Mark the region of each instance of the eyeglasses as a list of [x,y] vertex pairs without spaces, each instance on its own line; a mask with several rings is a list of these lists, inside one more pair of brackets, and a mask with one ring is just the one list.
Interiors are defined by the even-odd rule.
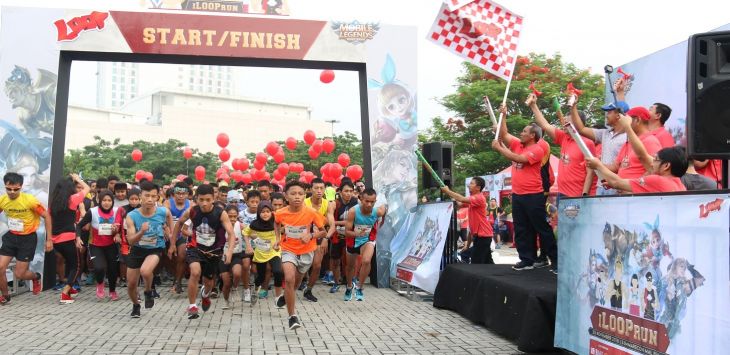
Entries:
[[21,188],[13,188],[5,187],[5,190],[8,192],[17,192],[21,190]]

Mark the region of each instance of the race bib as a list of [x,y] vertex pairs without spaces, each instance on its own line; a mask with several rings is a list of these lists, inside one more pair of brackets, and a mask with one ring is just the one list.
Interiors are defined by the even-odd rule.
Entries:
[[212,233],[198,233],[197,236],[197,243],[202,245],[208,247],[212,246],[215,242],[216,236],[216,234]]
[[336,225],[336,230],[339,235],[344,236],[345,236],[346,228],[347,227],[338,225],[337,227]]
[[298,239],[302,239],[306,236],[308,235],[308,226],[285,226],[285,233],[287,238]]
[[254,240],[254,245],[257,250],[264,252],[271,250],[271,242],[268,240],[264,240],[260,238],[258,238]]
[[354,228],[356,235],[361,236],[364,234],[369,237],[370,232],[372,228],[372,226],[366,225],[355,225]]
[[141,246],[152,247],[156,247],[157,245],[157,241],[158,239],[156,235],[146,235],[142,237],[138,243]]
[[99,224],[98,231],[98,235],[103,236],[109,236],[113,235],[113,225],[108,223],[102,223],[104,224]]
[[22,220],[20,219],[12,218],[8,218],[8,227],[11,231],[16,232],[23,232],[24,230],[24,225]]
[[244,248],[244,243],[241,239],[237,238],[236,237],[235,246],[233,250],[233,253],[239,253],[243,252]]

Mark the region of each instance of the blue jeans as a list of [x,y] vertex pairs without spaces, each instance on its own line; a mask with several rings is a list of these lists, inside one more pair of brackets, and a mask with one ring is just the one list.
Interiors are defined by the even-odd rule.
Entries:
[[606,196],[615,195],[617,194],[617,190],[613,189],[608,189],[604,188],[600,183],[597,187],[596,194],[596,196]]

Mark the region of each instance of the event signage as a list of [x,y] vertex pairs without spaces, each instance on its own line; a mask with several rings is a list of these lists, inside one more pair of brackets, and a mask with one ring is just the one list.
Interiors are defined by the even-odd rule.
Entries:
[[340,40],[344,40],[354,44],[364,43],[365,41],[373,39],[378,32],[380,28],[379,24],[375,23],[361,23],[356,20],[350,23],[338,22],[333,22],[331,27],[338,36]]
[[714,193],[661,196],[629,196],[562,200],[559,207],[559,255],[558,296],[554,345],[581,354],[700,354],[721,353],[730,347],[730,271],[728,267],[730,263],[730,194]]
[[212,12],[238,14],[247,14],[268,15],[289,16],[289,11],[288,0],[280,0],[276,1],[264,0],[147,0],[146,8],[157,10],[175,10],[197,12]]
[[81,32],[88,30],[100,30],[104,28],[105,22],[109,15],[107,12],[102,12],[94,11],[87,15],[75,17],[68,21],[60,19],[53,23],[56,26],[58,34],[58,41],[68,41],[75,40]]

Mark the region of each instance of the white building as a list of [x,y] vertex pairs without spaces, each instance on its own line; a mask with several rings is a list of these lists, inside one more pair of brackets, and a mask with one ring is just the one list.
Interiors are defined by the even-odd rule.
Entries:
[[173,90],[159,90],[150,95],[138,96],[116,110],[77,106],[69,106],[66,134],[66,151],[80,148],[93,143],[93,137],[97,136],[110,141],[120,137],[120,143],[131,143],[137,139],[152,142],[166,142],[170,137],[185,142],[192,148],[196,148],[204,152],[220,152],[215,139],[218,134],[225,131],[230,137],[229,149],[233,158],[243,157],[247,153],[262,152],[269,141],[282,141],[291,136],[301,140],[305,131],[311,128],[319,137],[330,136],[331,126],[326,122],[311,119],[311,108],[305,105],[213,94],[202,94]]

